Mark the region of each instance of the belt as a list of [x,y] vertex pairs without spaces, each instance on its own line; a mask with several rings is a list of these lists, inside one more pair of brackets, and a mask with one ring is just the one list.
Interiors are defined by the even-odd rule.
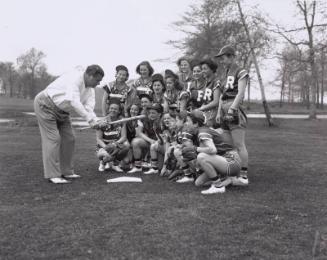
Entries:
[[70,115],[69,114],[69,113],[60,109],[49,96],[45,91],[42,91],[41,95],[43,95],[46,100],[49,101],[50,104],[53,109],[62,114]]

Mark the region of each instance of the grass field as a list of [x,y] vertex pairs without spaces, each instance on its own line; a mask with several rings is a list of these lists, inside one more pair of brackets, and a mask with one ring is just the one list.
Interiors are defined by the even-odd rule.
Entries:
[[[114,173],[101,174],[97,172],[98,164],[94,154],[95,137],[93,131],[77,133],[76,170],[83,177],[70,185],[58,186],[47,183],[43,178],[41,156],[40,136],[37,127],[0,127],[0,134],[0,227],[0,259],[265,259],[313,259],[312,255],[316,232],[327,235],[327,170],[326,161],[327,153],[326,120],[309,121],[305,120],[281,120],[278,127],[270,128],[265,127],[265,120],[250,119],[247,140],[250,157],[250,186],[245,188],[230,187],[225,194],[215,195],[206,197],[200,194],[201,189],[189,184],[176,184],[158,176],[141,176],[144,183],[106,184],[106,178],[122,176]],[[315,247],[316,259],[327,259],[327,250],[320,241]]]

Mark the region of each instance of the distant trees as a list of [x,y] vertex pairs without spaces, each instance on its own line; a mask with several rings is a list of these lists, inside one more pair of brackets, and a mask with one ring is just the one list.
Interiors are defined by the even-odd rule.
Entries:
[[[293,45],[293,50],[288,53],[285,47],[282,57],[281,67],[279,76],[283,79],[283,73],[289,77],[288,87],[290,100],[294,97],[294,89],[300,89],[300,98],[302,102],[307,102],[310,109],[309,114],[310,118],[316,118],[316,109],[319,104],[319,96],[321,97],[320,101],[322,106],[323,102],[325,75],[325,66],[326,60],[325,49],[327,45],[326,38],[326,33],[327,23],[318,23],[325,20],[327,13],[326,7],[322,2],[313,0],[297,0],[295,6],[298,12],[298,16],[303,22],[303,26],[296,28],[284,28],[276,24],[277,29],[275,31],[285,39],[289,45]],[[282,93],[283,91],[285,81],[282,80]]]
[[7,96],[14,97],[34,98],[36,94],[47,86],[51,82],[56,78],[47,72],[46,66],[42,61],[45,57],[44,53],[34,48],[32,48],[17,58],[17,66],[12,62],[0,62],[0,77],[4,83],[5,91]]

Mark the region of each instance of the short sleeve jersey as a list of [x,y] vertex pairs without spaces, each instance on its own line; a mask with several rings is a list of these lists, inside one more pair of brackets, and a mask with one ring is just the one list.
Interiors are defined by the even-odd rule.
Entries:
[[233,99],[235,98],[238,93],[238,81],[245,78],[247,81],[249,76],[247,71],[246,70],[241,68],[235,64],[232,64],[229,69],[226,70],[225,78],[222,82],[221,86],[222,96],[222,100]]

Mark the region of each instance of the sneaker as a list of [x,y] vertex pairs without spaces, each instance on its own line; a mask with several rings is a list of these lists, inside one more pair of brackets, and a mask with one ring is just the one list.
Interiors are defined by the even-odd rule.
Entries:
[[98,171],[102,172],[105,171],[105,166],[101,161],[99,165]]
[[50,183],[57,184],[67,184],[71,182],[63,178],[59,177],[54,177],[56,178],[50,178],[49,181]]
[[108,162],[107,162],[104,167],[105,170],[109,170],[111,168],[111,164]]
[[154,174],[158,174],[159,170],[158,172],[158,169],[151,168],[147,171],[143,172],[143,174],[147,175]]
[[115,171],[120,173],[124,172],[119,165],[112,165],[111,169]]
[[218,180],[213,182],[211,185],[209,189],[201,191],[201,194],[206,195],[214,194],[219,193],[223,193],[227,190],[226,189],[225,187],[231,184],[232,182],[231,178],[227,178],[223,180]]
[[131,170],[126,173],[132,174],[135,173],[141,173],[142,172],[142,168],[139,168],[134,166]]
[[237,176],[239,177],[233,176],[235,177],[230,177],[232,181],[232,185],[235,186],[247,186],[249,184],[249,180],[248,180],[247,176]]
[[81,176],[74,173],[73,174],[65,175],[63,175],[63,177],[69,179],[74,179],[82,177]]
[[151,168],[151,163],[147,162],[142,162],[142,168]]
[[194,182],[194,178],[190,176],[186,176],[182,177],[182,178],[177,180],[176,183],[187,183]]
[[214,194],[219,193],[224,193],[226,189],[225,186],[217,187],[213,184],[212,184],[209,189],[201,191],[201,194],[206,195]]

